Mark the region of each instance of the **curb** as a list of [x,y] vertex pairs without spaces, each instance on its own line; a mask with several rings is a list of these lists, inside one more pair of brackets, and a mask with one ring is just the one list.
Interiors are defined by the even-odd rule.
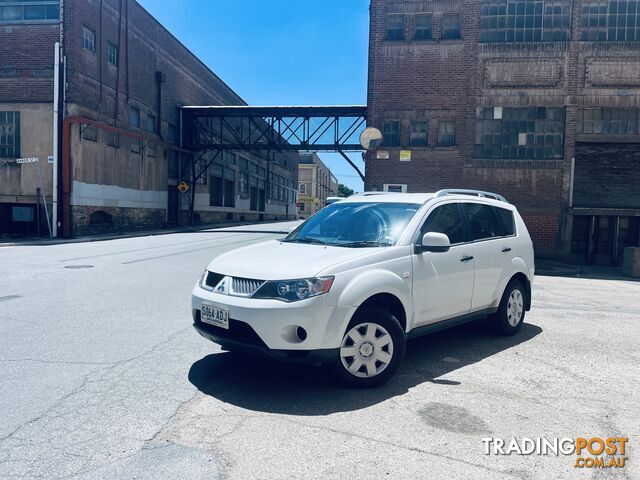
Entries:
[[[109,234],[61,239],[29,239],[7,242],[0,242],[0,248],[18,246],[42,246],[57,245],[73,243],[83,243],[105,241],[117,239],[137,238],[139,237],[163,235],[178,233],[188,233],[199,232],[212,229],[221,229],[235,227],[262,225],[272,223],[283,223],[288,221],[278,221],[255,223],[231,223],[200,225],[196,227],[181,227],[170,229],[148,230],[133,232],[125,232],[118,234]],[[278,234],[289,233],[282,231],[268,231],[255,229],[253,230],[234,230],[231,232],[250,233],[271,233]],[[220,233],[226,233],[223,229]]]

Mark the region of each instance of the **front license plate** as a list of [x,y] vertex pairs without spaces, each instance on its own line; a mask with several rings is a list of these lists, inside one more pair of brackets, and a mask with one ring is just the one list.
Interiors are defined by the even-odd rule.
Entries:
[[226,329],[229,329],[229,319],[228,310],[220,305],[208,304],[203,303],[201,310],[201,320],[205,323]]

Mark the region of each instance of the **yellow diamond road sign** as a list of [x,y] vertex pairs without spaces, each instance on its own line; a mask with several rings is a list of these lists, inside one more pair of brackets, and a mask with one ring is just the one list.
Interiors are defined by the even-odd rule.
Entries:
[[189,186],[185,181],[182,181],[177,187],[177,188],[180,192],[184,193],[188,191],[190,187]]

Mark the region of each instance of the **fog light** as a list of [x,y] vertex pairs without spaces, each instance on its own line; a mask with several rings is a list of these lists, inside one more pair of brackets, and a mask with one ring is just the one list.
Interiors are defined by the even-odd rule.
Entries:
[[296,330],[296,334],[298,338],[300,341],[304,341],[307,337],[307,333],[305,329],[303,327],[299,326],[298,326]]

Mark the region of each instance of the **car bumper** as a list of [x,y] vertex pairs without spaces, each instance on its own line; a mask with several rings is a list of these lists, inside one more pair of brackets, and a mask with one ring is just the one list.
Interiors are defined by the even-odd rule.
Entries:
[[222,333],[215,327],[196,321],[193,325],[195,329],[200,335],[209,340],[220,345],[223,349],[252,355],[261,357],[290,362],[314,365],[326,364],[334,361],[338,354],[339,348],[331,349],[303,350],[288,350],[270,349],[263,344],[256,344],[238,339],[230,338]]
[[[318,363],[314,357],[323,358],[339,348],[348,322],[355,309],[354,307],[341,307],[329,305],[324,295],[297,302],[286,303],[277,300],[237,297],[210,292],[195,285],[192,296],[192,311],[195,328],[202,336],[230,349],[266,355],[272,357],[289,360],[307,357],[313,357],[311,363]],[[229,329],[208,325],[199,320],[203,302],[216,304],[227,309],[229,313]],[[306,332],[306,338],[300,339],[296,332],[299,326]]]

